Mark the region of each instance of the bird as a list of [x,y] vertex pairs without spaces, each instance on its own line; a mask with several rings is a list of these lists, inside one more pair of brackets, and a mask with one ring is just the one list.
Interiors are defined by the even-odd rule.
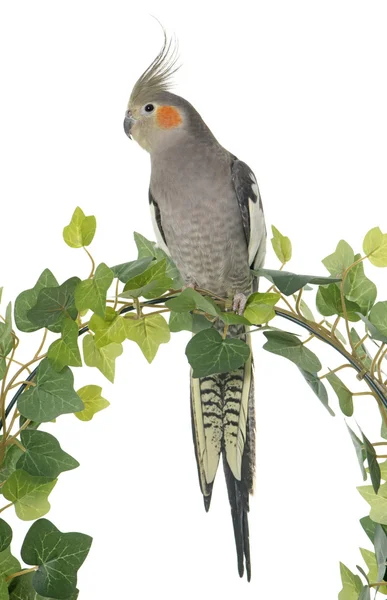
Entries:
[[[262,202],[256,178],[251,169],[219,143],[200,115],[188,100],[171,92],[173,76],[180,67],[177,42],[163,30],[164,41],[160,51],[132,88],[124,119],[124,131],[129,138],[134,140],[150,155],[151,167],[149,190],[149,204],[157,245],[174,260],[186,287],[208,290],[216,296],[230,299],[230,308],[242,316],[249,295],[258,289],[258,282],[251,270],[263,267],[266,250],[266,228]],[[231,510],[239,574],[242,578],[246,569],[248,582],[251,578],[251,565],[248,518],[249,495],[253,493],[255,473],[255,417],[253,363],[251,355],[245,365],[232,372],[194,378],[191,370],[190,397],[193,439],[200,486],[206,512],[210,506],[214,482],[221,455]],[[227,337],[237,336],[251,344],[247,326],[238,324],[228,326]],[[214,327],[223,332],[223,323],[215,322]]]

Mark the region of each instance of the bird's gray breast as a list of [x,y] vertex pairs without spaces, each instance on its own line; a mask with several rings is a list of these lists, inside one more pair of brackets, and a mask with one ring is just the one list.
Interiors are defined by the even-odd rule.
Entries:
[[250,277],[247,244],[239,208],[231,177],[231,160],[226,150],[191,149],[186,147],[172,149],[152,158],[151,192],[159,207],[162,227],[170,254],[177,265],[186,283],[195,283],[198,287],[207,289],[223,296],[239,292],[248,292],[250,288]]

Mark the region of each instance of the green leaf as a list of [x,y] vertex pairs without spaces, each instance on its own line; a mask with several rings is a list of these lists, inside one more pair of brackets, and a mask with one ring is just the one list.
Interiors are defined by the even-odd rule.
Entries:
[[32,387],[23,392],[18,401],[18,408],[20,413],[25,417],[33,421],[44,422],[48,422],[63,414],[75,412],[83,409],[83,404],[73,387],[73,375],[71,371],[68,367],[64,367],[59,373],[55,371],[48,359],[44,359],[40,364],[38,368],[36,380],[36,386]]
[[193,310],[200,310],[207,314],[217,317],[221,314],[221,310],[213,300],[209,297],[203,296],[195,290],[187,288],[177,296],[165,302],[166,307],[175,312],[189,312]]
[[88,216],[86,217],[81,208],[77,207],[73,214],[69,225],[64,227],[63,233],[63,237],[66,244],[73,248],[79,248],[90,245],[94,237],[96,229],[96,220],[94,216]]
[[6,357],[12,350],[14,346],[15,340],[12,334],[12,312],[11,303],[9,303],[7,307],[6,312],[5,322],[0,322],[0,380],[4,377],[6,370]]
[[26,451],[22,454],[17,463],[17,468],[22,469],[33,476],[41,476],[53,479],[57,478],[60,473],[77,468],[79,465],[78,461],[62,450],[60,444],[54,436],[48,433],[41,431],[27,429],[21,432],[21,442]]
[[[20,576],[15,579],[12,590],[10,586],[10,593],[9,600],[55,600],[52,598],[47,598],[45,595],[44,597],[37,593],[34,588],[32,583],[34,575],[34,573],[27,573],[24,575]],[[79,590],[74,590],[76,591],[64,600],[78,600]]]
[[90,421],[96,413],[102,410],[110,405],[110,404],[106,399],[101,396],[102,388],[96,385],[87,385],[78,390],[78,394],[82,400],[84,404],[85,408],[81,411],[75,413],[75,416],[82,421]]
[[322,262],[332,276],[338,278],[342,279],[342,277],[347,268],[354,263],[354,252],[350,245],[344,240],[340,240],[338,244],[334,253],[326,257]]
[[89,329],[95,332],[95,343],[98,348],[105,346],[113,342],[118,343],[122,343],[125,339],[126,336],[124,318],[118,314],[112,307],[106,307],[106,311],[103,319],[98,315],[94,314],[89,321]]
[[[359,313],[359,316],[361,319],[365,324],[368,331],[368,333],[372,339],[380,341],[383,343],[387,344],[387,335],[384,335],[368,318],[363,315]],[[384,304],[382,303],[377,303],[374,308],[378,306],[378,304]]]
[[16,470],[10,477],[3,486],[2,491],[5,498],[14,503],[15,510],[18,517],[22,520],[33,520],[43,516],[50,510],[50,505],[47,498],[56,484],[57,480],[49,477],[35,477],[23,470]]
[[340,281],[340,279],[307,275],[298,275],[291,272],[277,270],[261,269],[253,270],[253,273],[259,277],[262,276],[269,280],[284,294],[288,296],[293,294],[302,288],[308,283],[315,285],[326,285]]
[[167,264],[166,259],[161,259],[163,260],[152,262],[151,264],[144,272],[134,277],[127,282],[120,296],[126,298],[136,298],[141,296],[150,297],[155,297],[162,294],[172,286],[172,280],[166,276],[166,268]]
[[156,243],[148,240],[140,234],[135,232],[134,235],[135,242],[138,250],[138,259],[152,257],[158,260],[165,259],[167,264],[165,275],[173,280],[173,289],[179,289],[184,285],[184,281],[181,276],[176,266],[170,257],[161,249],[157,247]]
[[5,580],[6,579],[0,579],[0,600],[9,600],[10,596],[9,595],[8,586]]
[[78,334],[79,332],[77,323],[71,319],[65,318],[62,323],[62,335],[60,339],[56,340],[50,345],[47,355],[53,366],[56,371],[60,371],[65,366],[82,366],[82,362],[80,352],[78,346]]
[[75,302],[77,309],[81,312],[89,309],[104,318],[106,305],[107,292],[113,280],[114,276],[113,272],[105,263],[101,263],[96,269],[93,277],[79,283],[75,290]]
[[351,391],[347,387],[335,373],[330,372],[326,377],[336,394],[338,398],[341,411],[342,411],[345,416],[350,417],[353,415],[353,397]]
[[280,295],[276,293],[263,293],[255,292],[248,297],[244,313],[245,316],[251,324],[257,325],[266,323],[275,317],[275,312],[273,307],[280,299]]
[[342,563],[340,563],[340,571],[342,582],[343,588],[340,592],[338,598],[340,600],[359,600],[359,595],[362,591],[363,585],[359,576],[354,574]]
[[363,432],[362,433],[364,448],[366,453],[366,457],[372,483],[375,493],[377,493],[380,487],[381,477],[381,472],[379,464],[376,457],[376,451]]
[[126,263],[124,263],[111,267],[111,269],[115,277],[117,277],[121,282],[125,284],[131,279],[141,274],[149,267],[153,260],[153,256],[150,256]]
[[[86,335],[83,340],[83,348],[85,364],[88,366],[98,368],[107,379],[113,383],[115,375],[115,361],[117,357],[121,355],[123,351],[122,344],[116,343],[112,343],[100,348],[97,347],[95,341],[94,336],[90,335]],[[78,408],[76,412],[83,410],[83,404],[82,407]]]
[[4,581],[5,578],[19,571],[21,567],[20,563],[11,553],[10,547],[8,547],[0,553],[0,581]]
[[212,323],[203,315],[187,313],[184,312],[182,313],[171,311],[169,319],[169,327],[171,332],[190,331],[194,333],[198,333],[198,332],[212,327]]
[[372,486],[361,486],[357,488],[362,497],[370,504],[371,508],[370,514],[370,518],[377,523],[387,525],[387,485],[386,483],[380,486],[378,494],[376,494]]
[[387,338],[387,300],[382,302],[378,302],[371,310],[369,315],[369,319],[372,324]]
[[[326,287],[319,287],[316,298],[316,307],[323,316],[329,316],[333,315],[344,316],[341,299],[340,290],[334,283]],[[351,321],[358,321],[359,317],[357,313],[360,312],[360,307],[356,304],[345,299],[345,303],[348,319]]]
[[49,269],[45,269],[40,276],[34,287],[20,293],[16,298],[14,316],[16,325],[20,331],[26,332],[30,332],[38,330],[41,327],[33,324],[27,316],[27,314],[31,308],[35,306],[39,292],[43,289],[48,287],[51,288],[59,285],[54,276]]
[[127,338],[137,343],[149,363],[152,362],[159,348],[160,344],[167,343],[170,339],[170,331],[166,320],[159,314],[151,314],[138,318],[135,316],[129,316],[125,318],[125,329]]
[[364,238],[363,247],[364,252],[367,256],[370,261],[374,266],[381,267],[387,267],[387,234],[382,233],[379,227],[375,227],[368,232]]
[[[346,281],[345,295],[347,299],[356,303],[360,308],[362,313],[366,315],[374,304],[377,294],[377,289],[375,284],[367,278],[364,272],[364,265],[361,261],[349,271]],[[359,254],[355,256],[355,260],[359,260],[360,256]]]
[[245,317],[230,311],[228,312],[220,312],[219,315],[219,319],[228,325],[251,325],[250,321],[246,318]]
[[385,580],[386,567],[387,551],[387,537],[385,532],[383,528],[380,524],[377,524],[375,529],[374,540],[375,551],[378,569],[377,576],[379,581]]
[[300,304],[300,309],[302,314],[306,319],[310,321],[315,322],[315,320],[314,316],[312,312],[306,303],[303,299],[301,299]]
[[263,332],[267,340],[263,347],[265,350],[284,357],[293,362],[300,368],[311,373],[316,373],[321,370],[322,367],[320,362],[316,355],[302,344],[298,337],[290,333],[278,330],[274,331],[267,331]]
[[290,239],[287,237],[282,235],[276,227],[272,224],[272,229],[273,237],[271,240],[272,246],[277,257],[280,261],[283,264],[290,261],[292,256],[292,245]]
[[320,380],[316,374],[304,370],[304,369],[300,368],[299,370],[313,391],[331,415],[331,416],[335,416],[335,414],[328,404],[328,397],[326,389],[324,385]]
[[75,304],[74,295],[75,288],[80,281],[79,277],[73,277],[65,281],[61,286],[53,287],[45,287],[39,291],[36,303],[27,313],[27,318],[35,325],[37,329],[45,327],[54,332],[60,332],[64,319],[69,318],[75,320],[78,314]]
[[7,522],[2,519],[0,519],[0,553],[1,553],[9,547],[11,543],[13,535],[11,527],[9,526]]
[[[368,515],[360,519],[360,523],[363,528],[363,529],[373,544],[374,540],[374,536],[376,527],[377,524],[373,521],[372,521]],[[375,565],[376,563],[376,559],[374,556],[375,560]],[[366,564],[369,566],[367,562],[366,560]]]
[[193,378],[202,377],[217,373],[231,372],[237,369],[246,363],[250,355],[250,348],[244,341],[234,338],[229,338],[223,339],[221,335],[213,328],[202,331],[197,334],[191,339],[186,348],[186,354],[193,371]]
[[[356,351],[357,356],[361,359],[364,365],[368,370],[372,364],[372,360],[364,345],[362,343],[361,345],[357,347],[355,353]],[[360,337],[354,328],[351,328],[350,335],[351,339],[354,344],[355,345],[359,343],[361,339]]]
[[363,443],[349,426],[346,424],[347,428],[352,440],[356,453],[359,465],[361,470],[362,476],[365,482],[367,478],[367,474],[364,466],[364,462],[366,458],[366,454]]
[[363,587],[359,597],[359,600],[371,600],[370,589],[371,588],[367,585],[363,586]]
[[16,469],[16,465],[19,458],[23,452],[18,446],[14,445],[10,445],[6,447],[5,454],[2,464],[0,468],[0,483],[4,483]]
[[32,525],[26,536],[21,549],[21,556],[25,563],[31,565],[39,565],[39,569],[34,573],[32,581],[34,589],[43,596],[61,599],[66,599],[76,591],[77,573],[87,556],[92,542],[92,537],[79,533],[62,533],[49,521],[45,519],[40,519]]

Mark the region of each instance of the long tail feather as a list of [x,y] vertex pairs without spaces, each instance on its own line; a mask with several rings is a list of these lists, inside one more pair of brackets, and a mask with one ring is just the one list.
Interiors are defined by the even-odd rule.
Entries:
[[[231,510],[238,562],[238,574],[243,577],[245,566],[248,582],[251,577],[248,518],[249,504],[249,495],[253,490],[255,463],[255,436],[254,391],[252,358],[246,364],[235,372],[210,376],[199,379],[191,379],[191,411],[193,436],[200,484],[203,495],[205,508],[208,512],[211,500],[212,490],[220,456],[222,453],[224,470]],[[242,326],[230,326],[228,333],[230,337],[243,335],[248,343],[250,337]]]

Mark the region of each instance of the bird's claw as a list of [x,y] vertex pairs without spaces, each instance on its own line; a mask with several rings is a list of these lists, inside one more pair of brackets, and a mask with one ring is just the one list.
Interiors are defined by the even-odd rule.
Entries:
[[242,316],[246,305],[247,299],[246,295],[242,293],[238,293],[234,296],[233,301],[233,311]]

